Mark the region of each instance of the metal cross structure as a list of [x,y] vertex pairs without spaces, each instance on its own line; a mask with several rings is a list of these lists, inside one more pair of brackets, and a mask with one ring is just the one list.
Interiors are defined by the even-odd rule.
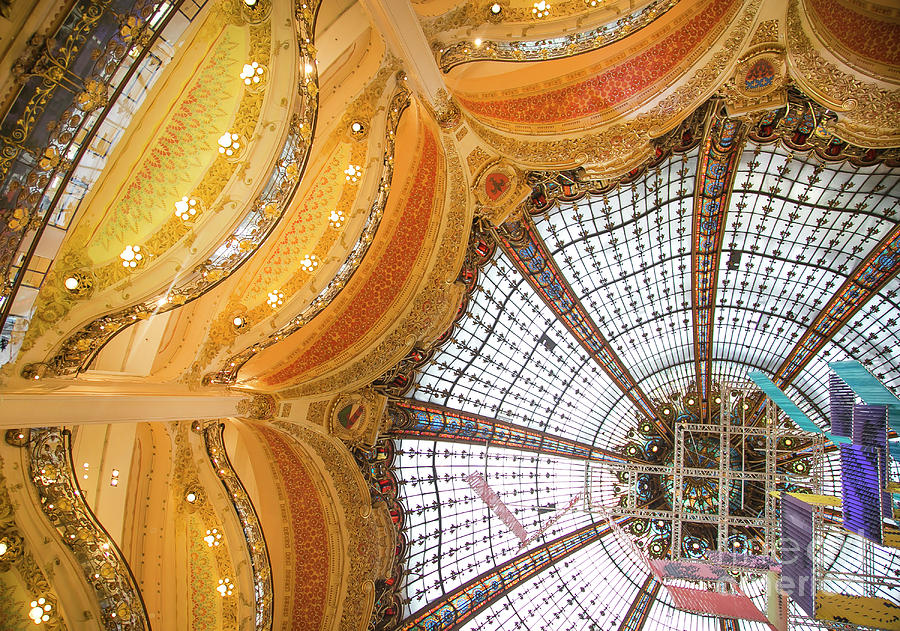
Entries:
[[[718,418],[707,423],[675,422],[672,460],[660,464],[628,463],[607,463],[589,466],[586,480],[585,499],[587,511],[597,509],[591,499],[592,487],[599,484],[598,475],[618,474],[625,495],[619,506],[604,506],[609,515],[661,521],[671,525],[670,559],[681,559],[685,525],[692,524],[714,526],[716,531],[715,548],[726,552],[729,534],[750,529],[758,534],[762,554],[774,554],[779,526],[776,510],[777,495],[789,485],[791,489],[818,494],[822,488],[824,441],[821,436],[789,428],[787,424],[779,421],[779,410],[770,400],[766,401],[764,423],[754,426],[749,423],[751,409],[746,405],[734,410],[736,401],[747,401],[757,386],[748,383],[722,383],[720,387]],[[671,496],[665,506],[649,507],[637,497],[638,478],[645,475],[658,476],[668,484],[671,479]],[[806,445],[804,452],[809,454],[809,466],[804,473],[778,471],[778,462],[801,445]],[[715,501],[703,506],[685,495],[688,487],[705,489]],[[764,451],[764,461],[750,468],[746,458],[750,444],[755,444],[755,452]],[[715,462],[707,456],[713,445],[717,446]],[[707,455],[701,458],[697,445],[706,445]],[[749,488],[754,488],[752,505],[745,500],[750,497]]]

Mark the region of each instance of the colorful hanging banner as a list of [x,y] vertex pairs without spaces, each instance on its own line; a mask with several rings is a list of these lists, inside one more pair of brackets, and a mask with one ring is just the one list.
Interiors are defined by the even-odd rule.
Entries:
[[884,598],[859,596],[820,591],[816,597],[816,619],[821,620],[826,620],[882,629],[900,629],[900,605]]
[[881,472],[884,457],[880,449],[859,445],[841,445],[840,451],[841,463],[841,483],[843,522],[845,528],[879,545],[883,545],[883,520],[885,503],[890,509],[890,495],[884,492]]
[[493,490],[480,472],[475,472],[464,478],[470,487],[474,490],[495,514],[520,540],[524,546],[528,538],[526,531],[520,522],[511,512],[505,504]]
[[759,610],[749,597],[739,591],[732,593],[724,593],[693,588],[665,585],[676,607],[685,611],[727,618],[737,618],[765,623],[769,622],[768,618]]
[[782,568],[782,582],[781,587],[808,616],[813,617],[815,613],[815,584],[813,550],[813,506],[788,494],[782,494],[781,527],[782,548],[781,552]]
[[765,375],[759,371],[751,371],[747,374],[753,382],[801,429],[808,432],[822,434],[836,445],[851,442],[851,438],[826,432],[817,426],[800,408]]

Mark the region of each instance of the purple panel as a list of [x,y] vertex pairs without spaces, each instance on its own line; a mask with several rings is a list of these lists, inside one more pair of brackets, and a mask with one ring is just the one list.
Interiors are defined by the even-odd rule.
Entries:
[[855,393],[836,373],[830,372],[829,378],[830,412],[831,434],[847,437],[851,436],[851,424],[853,408],[855,401]]
[[815,593],[813,557],[813,517],[812,506],[783,492],[781,513],[782,567],[781,589],[787,593],[808,616],[815,617]]
[[[855,405],[853,413],[852,438],[853,444],[876,448],[880,452],[879,478],[882,489],[886,487],[887,481],[887,446],[888,410],[886,406],[880,405]],[[891,517],[891,510],[890,497],[882,504],[882,517]]]
[[842,501],[844,528],[880,545],[883,545],[883,526],[882,517],[884,503],[890,500],[882,489],[880,469],[884,459],[881,452],[876,448],[852,444],[840,444]]
[[853,444],[884,449],[887,447],[887,406],[879,405],[856,405],[853,409],[852,436]]

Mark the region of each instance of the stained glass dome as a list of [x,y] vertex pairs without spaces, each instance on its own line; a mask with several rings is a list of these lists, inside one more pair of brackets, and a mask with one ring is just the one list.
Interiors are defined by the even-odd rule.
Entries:
[[[811,116],[825,112],[796,96],[790,107],[738,126],[726,173],[708,167],[724,153],[709,142],[716,121],[728,120],[711,106],[659,141],[657,155],[647,165],[614,182],[591,181],[578,172],[533,174],[534,192],[520,214],[498,228],[479,223],[461,278],[470,288],[456,322],[434,348],[415,350],[385,385],[396,397],[394,459],[406,546],[402,618],[423,615],[466,629],[765,629],[762,623],[684,613],[610,530],[602,516],[585,508],[582,496],[589,491],[593,502],[614,506],[622,495],[621,478],[595,475],[630,454],[672,463],[671,434],[666,445],[662,409],[695,419],[710,419],[718,383],[745,383],[750,369],[768,373],[819,427],[828,429],[828,361],[857,359],[896,394],[900,383],[897,277],[866,286],[853,281],[880,248],[896,254],[900,189],[893,155],[857,149],[809,126]],[[900,578],[900,551],[871,545],[836,528],[827,530],[818,553],[833,587],[844,593],[888,596],[900,583],[873,584],[849,578],[852,573]],[[717,178],[731,188],[722,192],[712,287],[702,286],[710,270],[698,268],[699,192]],[[526,547],[468,483],[477,471],[527,532],[540,534]],[[682,500],[700,512],[717,512],[720,496],[702,480],[683,479]],[[667,554],[666,527],[650,518],[627,531],[659,556]],[[822,493],[840,496],[839,457],[827,449],[821,465]],[[834,303],[862,290],[854,308],[822,336],[817,332]],[[689,448],[698,466],[716,467],[720,443],[708,439]],[[645,476],[637,493],[672,500],[672,481]],[[684,551],[701,555],[716,538],[684,532]],[[792,604],[791,628],[823,628]],[[764,584],[748,580],[746,591],[764,610]],[[753,551],[752,536],[736,534],[728,540],[735,550]],[[780,470],[803,474],[801,459],[783,459]],[[741,499],[742,488],[730,487],[724,496],[732,503]],[[747,406],[758,411],[761,400],[754,394]],[[699,345],[709,335],[708,353]]]

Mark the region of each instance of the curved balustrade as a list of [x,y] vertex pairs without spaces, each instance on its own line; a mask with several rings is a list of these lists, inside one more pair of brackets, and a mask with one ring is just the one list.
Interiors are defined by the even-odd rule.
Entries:
[[647,6],[634,11],[614,22],[591,30],[558,37],[531,41],[500,41],[486,40],[477,44],[467,41],[458,42],[442,50],[437,58],[442,71],[446,73],[458,65],[478,61],[526,62],[569,57],[598,49],[616,42],[646,26],[672,8],[679,0],[657,0]]
[[377,191],[368,216],[358,239],[334,277],[304,310],[266,339],[227,359],[223,368],[205,377],[206,382],[220,384],[231,384],[235,382],[240,368],[259,352],[294,333],[320,313],[344,287],[360,264],[373,240],[385,209],[392,182],[396,134],[401,116],[410,103],[410,90],[401,79],[391,99],[388,110],[383,159],[383,170]]
[[[78,207],[103,168],[121,132],[147,94],[149,86],[170,59],[172,46],[207,0],[178,0],[171,2],[112,0],[78,0],[53,38],[42,40],[33,36],[30,48],[15,65],[13,74],[25,78],[20,91],[0,125],[0,327],[3,350],[0,363],[12,361],[22,334],[47,267],[31,269],[33,257],[49,228],[67,230]],[[55,250],[61,238],[47,239],[43,248]]]
[[217,476],[225,488],[240,522],[250,558],[253,576],[254,598],[256,608],[255,627],[256,631],[272,630],[273,621],[273,585],[272,572],[267,547],[259,519],[251,500],[235,471],[228,457],[223,438],[224,424],[218,422],[208,425],[203,431],[204,440],[208,456]]
[[87,504],[78,484],[73,465],[70,433],[60,428],[48,428],[39,430],[14,430],[6,435],[8,442],[28,448],[29,474],[39,499],[41,508],[82,569],[86,581],[94,590],[101,613],[101,628],[111,631],[150,631],[150,624],[141,594],[131,570],[115,542],[99,522]]
[[64,341],[59,352],[46,362],[29,364],[21,371],[24,377],[76,374],[84,370],[96,355],[112,337],[130,325],[154,315],[175,309],[199,297],[222,282],[252,256],[271,233],[284,214],[299,185],[307,164],[314,135],[318,110],[318,79],[313,38],[319,2],[296,3],[295,22],[299,52],[298,66],[304,70],[297,83],[301,97],[292,116],[285,141],[277,156],[275,164],[260,194],[249,205],[238,225],[208,259],[182,276],[181,282],[146,300],[101,317],[87,324]]

